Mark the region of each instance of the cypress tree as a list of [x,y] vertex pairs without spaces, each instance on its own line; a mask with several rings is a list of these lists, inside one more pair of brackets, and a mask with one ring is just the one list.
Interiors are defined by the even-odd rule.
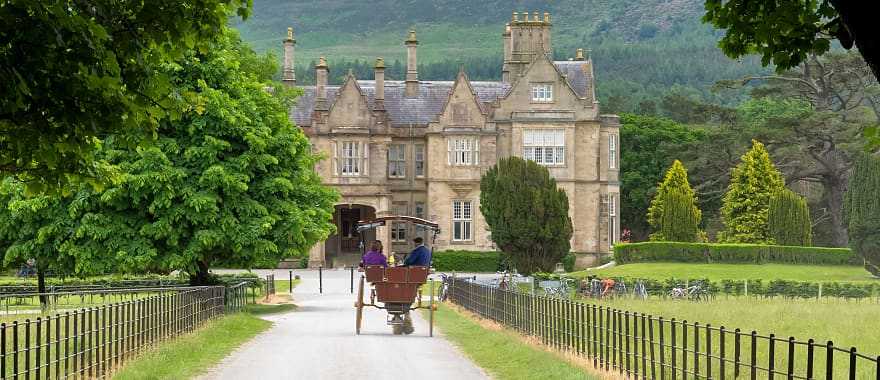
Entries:
[[799,246],[810,246],[812,234],[809,210],[805,199],[789,189],[784,189],[773,194],[770,198],[768,220],[770,234],[776,244],[782,245]]
[[695,213],[699,211],[693,204],[693,197],[677,189],[671,189],[663,195],[663,199],[664,209],[662,223],[661,233],[665,241],[694,242],[699,240],[700,232],[698,227],[699,216]]
[[701,220],[701,212],[697,206],[697,199],[695,193],[689,184],[687,170],[679,160],[675,160],[671,166],[667,171],[662,182],[658,184],[657,191],[649,207],[647,216],[648,222],[654,232],[650,237],[651,240],[673,240],[664,236],[663,229],[666,193],[673,191],[678,192],[685,197],[691,209],[690,212],[694,217],[697,227]]
[[724,196],[721,212],[725,228],[719,235],[718,240],[722,242],[739,243],[755,243],[759,244],[772,242],[768,226],[769,204],[771,195],[783,189],[784,183],[781,174],[776,168],[770,159],[769,154],[761,142],[754,139],[752,148],[741,157],[741,162],[733,169],[730,183]]
[[863,258],[865,267],[870,272],[876,276],[880,277],[880,228],[880,199],[877,195],[880,190],[880,158],[865,153],[856,163],[849,182],[849,188],[845,198],[845,211],[851,249]]

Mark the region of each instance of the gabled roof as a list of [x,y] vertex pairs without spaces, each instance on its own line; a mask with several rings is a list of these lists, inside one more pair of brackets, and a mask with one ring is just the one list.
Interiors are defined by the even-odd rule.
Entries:
[[[386,80],[384,105],[392,127],[417,126],[426,126],[441,113],[455,85],[455,81],[420,81],[418,97],[405,97],[405,81]],[[592,80],[583,66],[587,61],[562,61],[553,63],[560,75],[564,75],[575,94],[582,98],[587,96]],[[487,112],[489,103],[505,97],[512,87],[511,84],[498,81],[468,81],[467,82],[477,99],[482,111]],[[311,126],[315,101],[315,86],[302,86],[303,93],[292,108],[290,115],[297,126]],[[374,109],[375,81],[369,80],[355,80],[359,90],[365,97],[369,108]],[[342,86],[326,86],[327,104],[333,106]]]

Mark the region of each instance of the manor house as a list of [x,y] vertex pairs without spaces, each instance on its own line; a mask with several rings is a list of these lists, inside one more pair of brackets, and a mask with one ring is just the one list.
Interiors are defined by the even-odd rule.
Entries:
[[[549,13],[514,13],[501,34],[504,54],[501,81],[469,81],[465,66],[454,81],[420,81],[417,66],[418,39],[414,30],[403,41],[407,54],[405,78],[386,78],[383,58],[376,59],[374,80],[360,80],[350,73],[341,86],[327,85],[330,68],[323,56],[316,66],[316,86],[302,86],[303,93],[289,115],[310,139],[314,150],[327,156],[315,168],[326,184],[337,189],[341,195],[333,217],[338,231],[310,251],[309,266],[337,267],[357,263],[360,256],[355,222],[383,215],[410,215],[438,222],[443,230],[434,243],[435,250],[495,250],[479,206],[480,177],[502,157],[519,156],[547,167],[569,199],[574,232],[570,242],[581,266],[597,254],[607,253],[619,237],[619,121],[616,115],[601,115],[595,92],[592,57],[585,57],[581,48],[572,59],[557,62],[552,59],[551,20]],[[368,240],[382,239],[386,252],[406,252],[412,248],[411,238],[424,232],[404,223],[395,223],[369,233]],[[283,44],[283,83],[296,87],[294,64],[295,38],[291,28]]]

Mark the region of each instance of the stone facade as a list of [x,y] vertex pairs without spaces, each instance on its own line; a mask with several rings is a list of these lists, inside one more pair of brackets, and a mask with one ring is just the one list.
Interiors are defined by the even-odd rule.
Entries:
[[[619,161],[618,116],[600,114],[594,91],[593,61],[578,50],[575,58],[565,61],[551,60],[550,14],[514,14],[501,35],[505,54],[501,82],[469,81],[464,67],[454,81],[426,81],[418,79],[416,52],[419,44],[414,31],[409,32],[404,42],[408,55],[405,80],[385,80],[383,59],[377,59],[374,80],[357,80],[351,73],[340,87],[326,84],[329,69],[323,57],[316,67],[316,85],[302,87],[303,95],[291,111],[291,119],[310,137],[315,151],[327,156],[316,168],[326,184],[337,188],[341,195],[334,220],[339,232],[311,250],[310,265],[339,266],[357,263],[360,254],[352,223],[375,216],[402,214],[425,218],[439,223],[443,231],[433,243],[435,249],[494,250],[485,222],[479,211],[479,179],[501,157],[520,156],[545,165],[569,197],[574,232],[570,246],[577,253],[606,254],[619,235]],[[411,238],[422,232],[402,224],[383,227],[365,238],[383,240],[387,251],[404,253],[411,248]],[[293,36],[290,30],[284,44],[283,82],[295,87]]]

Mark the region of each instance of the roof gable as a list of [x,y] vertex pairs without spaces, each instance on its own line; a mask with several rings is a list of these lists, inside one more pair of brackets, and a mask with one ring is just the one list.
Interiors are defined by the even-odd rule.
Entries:
[[338,91],[329,111],[328,121],[331,126],[354,127],[368,127],[370,123],[370,119],[372,114],[366,98],[352,73],[349,73],[345,81]]
[[437,118],[438,121],[445,125],[454,126],[473,126],[482,125],[485,121],[486,111],[484,107],[479,101],[477,94],[463,69],[461,69],[454,82],[447,98]]
[[528,88],[530,82],[553,82],[558,83],[557,92],[554,96],[554,101],[558,101],[558,97],[563,94],[579,99],[583,98],[571,85],[567,77],[553,61],[546,55],[537,55],[518,79],[513,84],[507,94],[505,94],[504,99],[521,92],[530,93],[530,88]]

